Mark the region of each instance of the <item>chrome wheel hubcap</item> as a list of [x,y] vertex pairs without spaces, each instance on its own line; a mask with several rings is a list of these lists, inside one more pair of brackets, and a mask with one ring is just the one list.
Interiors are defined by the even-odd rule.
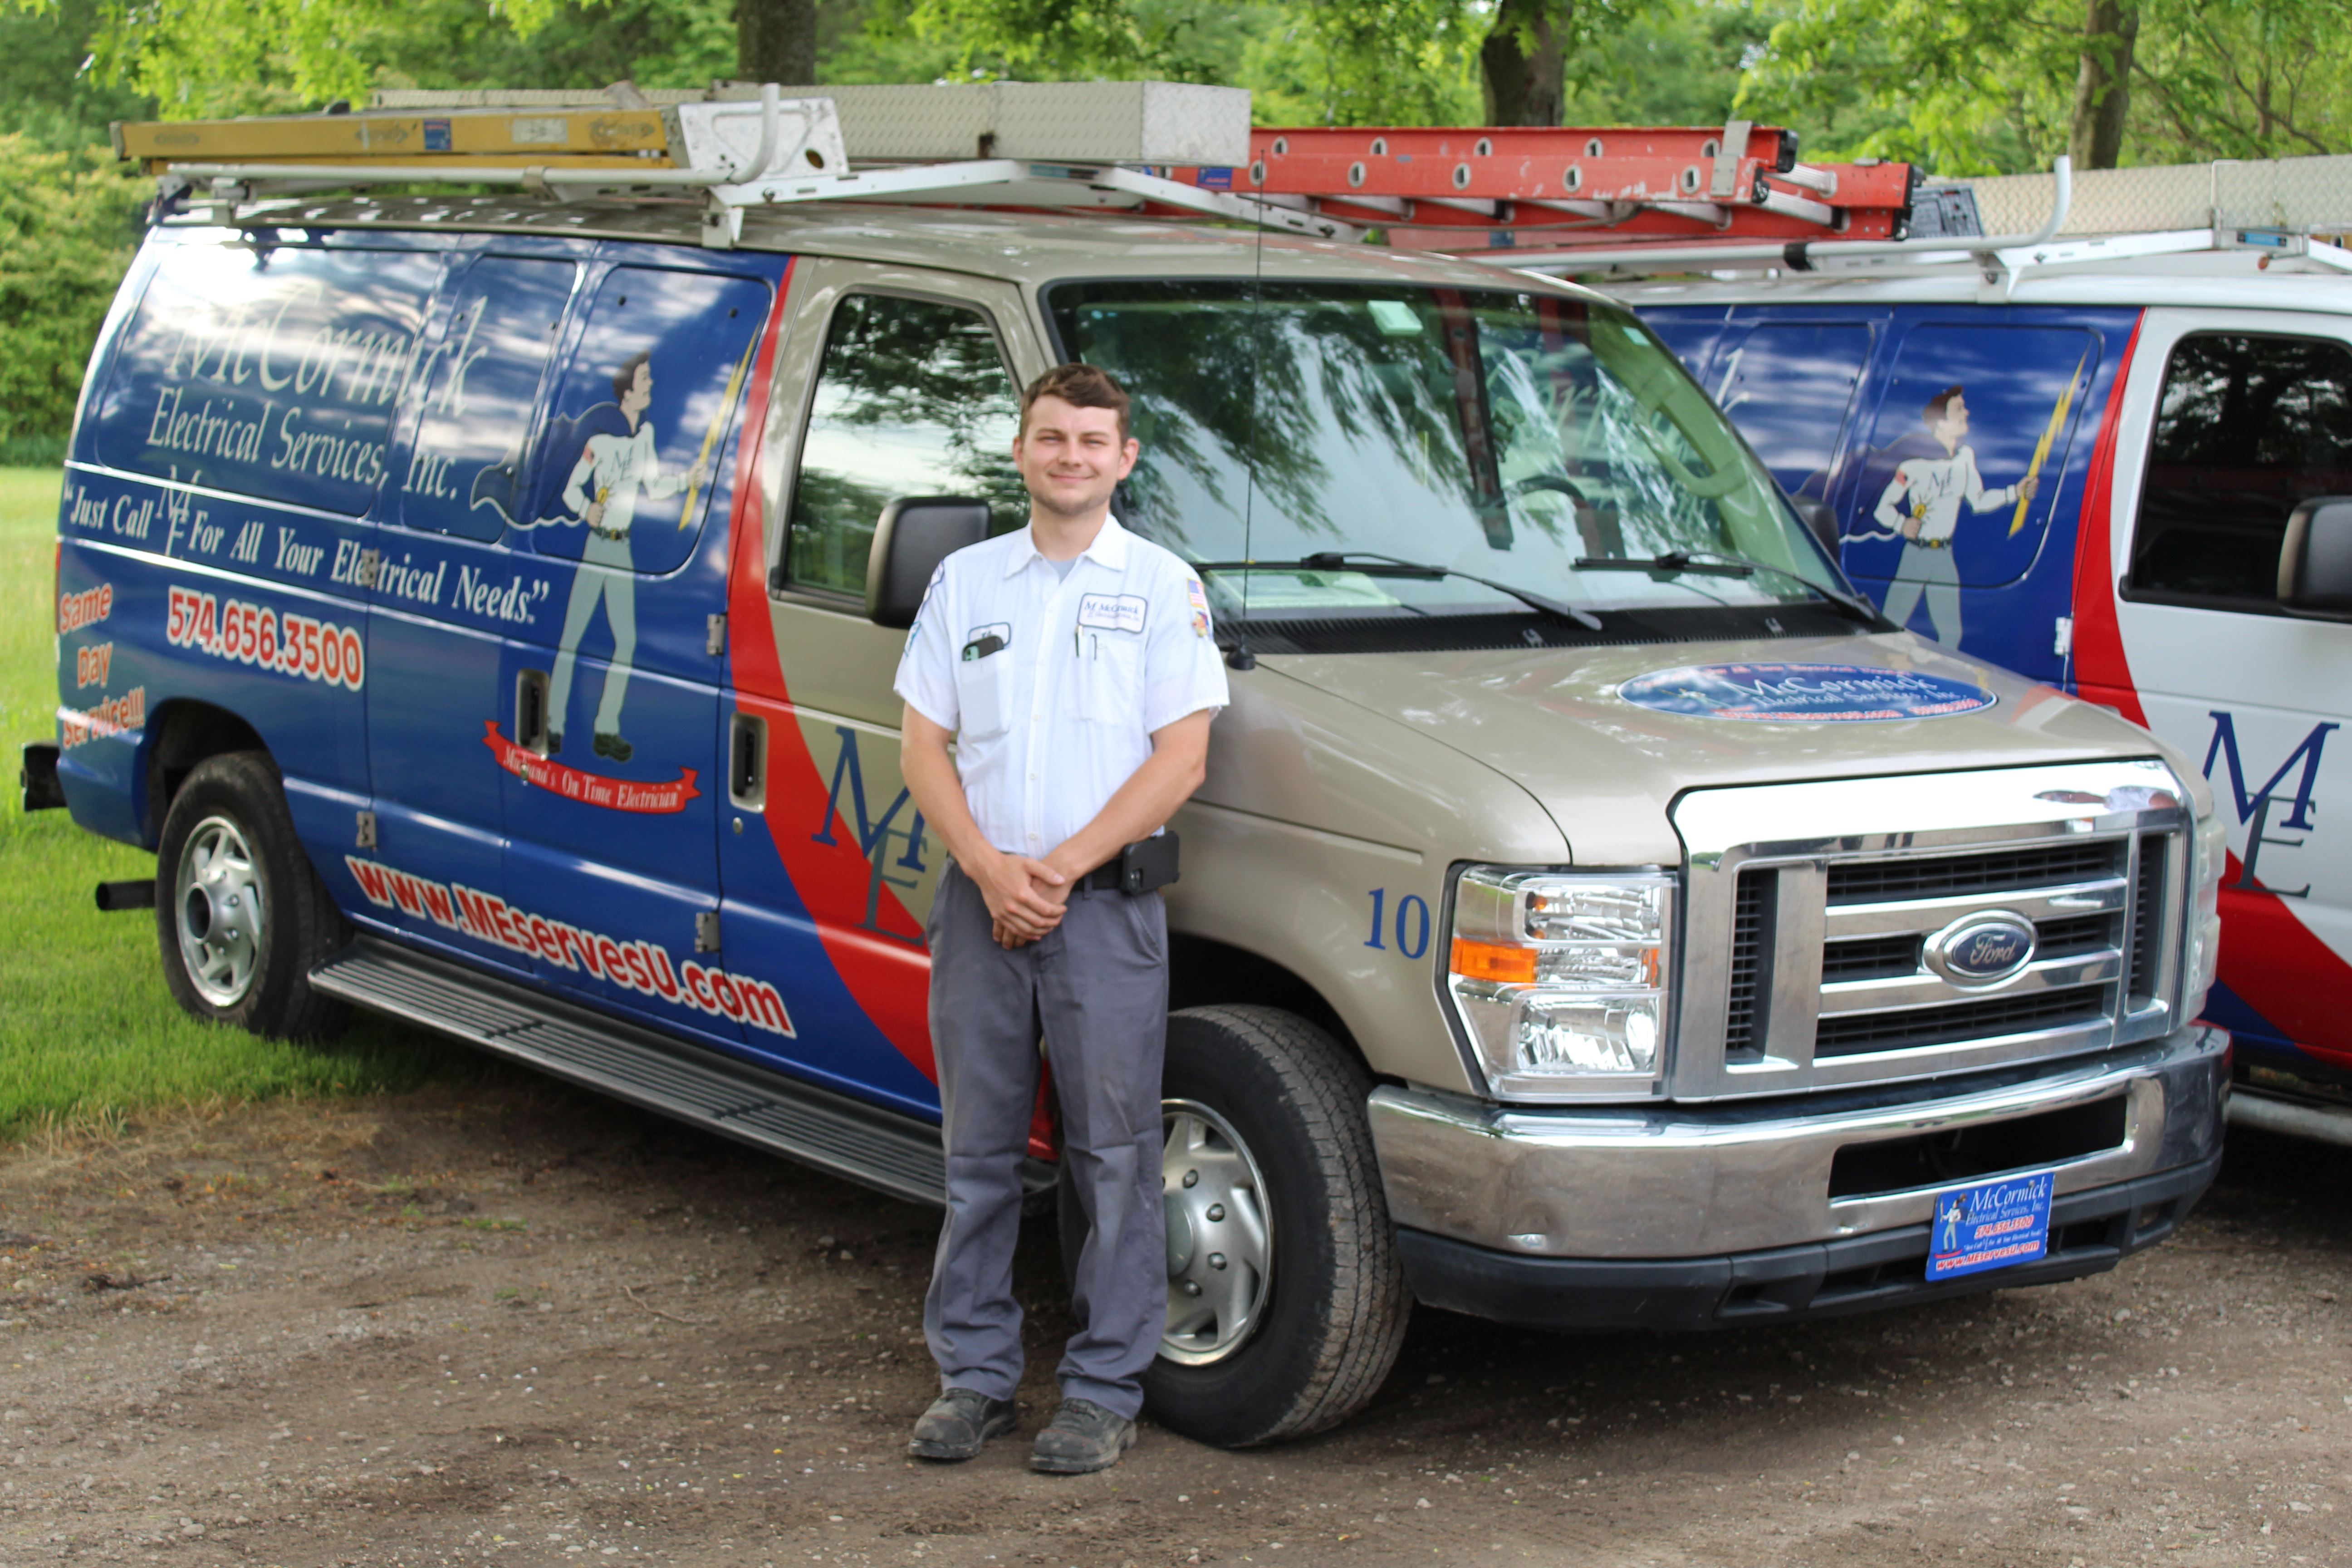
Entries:
[[176,875],[174,908],[180,948],[188,977],[200,994],[215,1007],[234,1006],[249,992],[257,971],[263,933],[264,908],[255,859],[237,825],[228,817],[215,816],[201,821],[184,844]]
[[1215,1363],[1239,1349],[1255,1328],[1265,1305],[1272,1261],[1272,1231],[1265,1190],[1256,1161],[1229,1122],[1213,1110],[1191,1100],[1163,1100],[1163,1206],[1167,1230],[1168,1305],[1160,1353],[1173,1362],[1195,1365]]

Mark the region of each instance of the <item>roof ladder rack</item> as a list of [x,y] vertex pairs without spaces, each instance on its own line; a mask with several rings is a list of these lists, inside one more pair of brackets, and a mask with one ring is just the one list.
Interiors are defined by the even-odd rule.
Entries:
[[1598,250],[1645,241],[1705,244],[1780,241],[1900,239],[1908,223],[1916,175],[1906,163],[1808,164],[1800,161],[1795,132],[1737,119],[1720,127],[1259,129],[1253,132],[1247,168],[1169,171],[1177,181],[1255,194],[1299,210],[1385,228],[1390,243],[1401,247],[1461,252],[1568,247]]
[[[724,84],[702,99],[629,93],[629,104],[571,94],[386,94],[393,103],[362,111],[204,121],[119,123],[111,129],[118,154],[143,161],[167,204],[209,199],[218,221],[234,222],[238,206],[265,197],[386,184],[509,186],[547,198],[703,199],[703,243],[723,248],[740,240],[743,212],[761,206],[848,201],[1116,212],[1235,220],[1328,239],[1360,238],[1360,226],[1166,173],[1175,157],[1236,157],[1247,149],[1248,93],[1167,83],[998,84],[1005,92],[961,88],[853,88],[787,98],[778,84]],[[941,135],[997,156],[924,158],[852,168],[851,146],[861,141],[897,154],[936,153]],[[1093,145],[1112,156],[1073,156],[1071,146]],[[848,137],[835,95],[852,106]],[[1068,124],[1094,124],[1071,142]]]

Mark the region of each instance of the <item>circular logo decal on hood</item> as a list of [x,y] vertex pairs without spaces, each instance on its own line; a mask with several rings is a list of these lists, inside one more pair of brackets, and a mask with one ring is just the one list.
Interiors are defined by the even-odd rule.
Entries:
[[1663,712],[1735,721],[1861,722],[1937,718],[1979,711],[1997,703],[1994,694],[1970,682],[1911,671],[1833,664],[1755,663],[1687,667],[1653,673],[1623,683],[1616,694],[1625,701]]

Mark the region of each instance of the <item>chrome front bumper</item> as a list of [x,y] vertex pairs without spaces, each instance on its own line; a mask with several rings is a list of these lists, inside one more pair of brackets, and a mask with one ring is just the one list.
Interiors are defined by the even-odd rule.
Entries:
[[1950,1182],[1832,1196],[1832,1170],[1842,1150],[1970,1131],[2121,1098],[2121,1141],[2071,1158],[2034,1161],[2028,1168],[2054,1168],[2059,1198],[2207,1162],[2221,1151],[2230,1036],[2200,1025],[2073,1066],[2045,1064],[1948,1081],[1810,1095],[1791,1100],[1559,1110],[1506,1109],[1454,1095],[1383,1086],[1368,1104],[1391,1219],[1400,1228],[1525,1258],[1656,1260],[1724,1257],[1921,1226],[1922,1244],[1936,1190]]

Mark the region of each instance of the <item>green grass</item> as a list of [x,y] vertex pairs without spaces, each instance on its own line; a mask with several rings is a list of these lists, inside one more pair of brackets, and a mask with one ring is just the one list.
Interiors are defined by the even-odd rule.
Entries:
[[79,830],[63,811],[22,814],[15,774],[19,743],[55,737],[54,567],[60,472],[50,468],[0,468],[0,742],[5,742],[5,799],[0,799],[0,1141],[47,1126],[119,1122],[142,1112],[190,1104],[405,1089],[432,1079],[480,1073],[484,1058],[413,1030],[362,1015],[342,1038],[326,1046],[268,1040],[193,1020],[174,1005],[163,980],[152,913],[99,913],[91,891],[100,880],[152,878],[154,856]]

